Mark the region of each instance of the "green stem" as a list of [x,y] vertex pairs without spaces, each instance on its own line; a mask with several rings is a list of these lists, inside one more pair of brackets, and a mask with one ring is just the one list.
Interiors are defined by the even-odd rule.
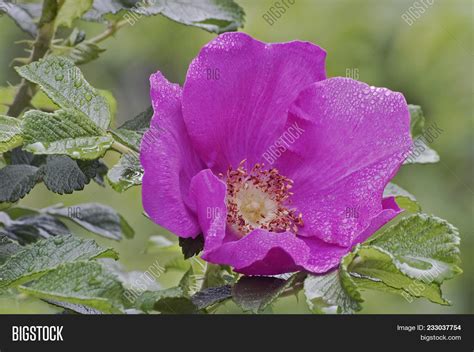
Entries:
[[121,143],[117,141],[114,141],[111,147],[114,150],[122,154],[136,154],[136,152],[130,148]]
[[124,20],[116,22],[113,22],[108,26],[106,30],[95,37],[94,37],[87,41],[90,43],[97,44],[107,39],[112,36],[121,28],[127,24],[127,21]]

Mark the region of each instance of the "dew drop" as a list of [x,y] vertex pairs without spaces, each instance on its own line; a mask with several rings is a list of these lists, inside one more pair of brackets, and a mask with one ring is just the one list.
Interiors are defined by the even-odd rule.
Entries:
[[64,75],[62,74],[56,74],[55,78],[57,82],[58,81],[62,81],[64,77]]

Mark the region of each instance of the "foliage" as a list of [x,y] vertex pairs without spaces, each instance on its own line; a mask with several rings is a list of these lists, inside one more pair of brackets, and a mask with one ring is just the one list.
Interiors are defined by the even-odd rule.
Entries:
[[[177,22],[216,33],[239,29],[244,24],[244,12],[233,0],[223,0],[131,2],[122,0],[46,0],[42,3],[17,4],[0,1],[0,9],[13,19],[26,34],[34,38],[34,42],[29,41],[31,56],[15,60],[22,65],[15,68],[22,80],[18,87],[0,87],[0,104],[9,108],[0,111],[0,289],[8,289],[40,299],[59,307],[83,314],[144,312],[177,313],[207,313],[215,311],[223,303],[232,301],[244,312],[260,313],[271,311],[271,306],[281,297],[295,295],[303,289],[309,309],[315,313],[354,313],[362,308],[364,290],[376,290],[398,294],[409,301],[419,297],[444,306],[450,303],[441,293],[441,283],[459,274],[459,231],[442,219],[421,213],[421,206],[411,193],[392,183],[386,186],[384,197],[393,196],[398,205],[405,210],[402,220],[380,230],[366,242],[357,246],[343,258],[337,269],[320,275],[297,273],[282,276],[248,277],[235,273],[229,268],[206,263],[197,257],[203,248],[203,236],[172,242],[162,237],[154,236],[147,250],[169,256],[164,270],[181,272],[184,276],[176,286],[163,289],[153,280],[145,285],[141,282],[148,272],[127,273],[119,266],[110,263],[110,259],[118,259],[117,252],[72,234],[70,229],[79,226],[91,233],[107,239],[120,240],[133,237],[135,231],[115,209],[99,204],[89,203],[66,207],[57,205],[41,209],[32,209],[16,204],[40,182],[50,191],[59,194],[69,194],[83,189],[92,180],[106,188],[105,179],[114,191],[123,192],[141,184],[143,173],[139,158],[141,140],[150,123],[154,111],[150,106],[118,128],[113,128],[116,103],[111,93],[92,87],[77,66],[99,58],[103,50],[99,44],[127,25],[133,25],[143,16],[162,15]],[[409,105],[412,138],[419,140],[404,163],[433,163],[439,161],[439,155],[426,144],[425,116],[419,106]],[[89,39],[78,26],[81,20],[107,24],[104,33]],[[105,165],[102,157],[111,152],[121,154],[116,165]]]

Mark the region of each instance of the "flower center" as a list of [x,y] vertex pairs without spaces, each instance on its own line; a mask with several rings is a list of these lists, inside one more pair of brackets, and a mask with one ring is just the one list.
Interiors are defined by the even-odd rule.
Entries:
[[[227,217],[227,221],[238,234],[245,235],[253,230],[258,228],[276,232],[291,231],[296,234],[299,226],[303,226],[302,213],[296,214],[296,210],[287,208],[290,202],[291,191],[293,181],[279,173],[277,169],[273,168],[268,170],[263,170],[263,164],[256,164],[251,171],[247,171],[244,166],[245,161],[244,159],[236,170],[229,166],[225,180],[227,184],[227,195],[226,199],[228,212]],[[221,173],[220,177],[225,177]]]

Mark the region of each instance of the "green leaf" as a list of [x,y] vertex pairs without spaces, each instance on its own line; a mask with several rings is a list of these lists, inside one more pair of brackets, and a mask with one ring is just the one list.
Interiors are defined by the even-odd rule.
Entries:
[[449,301],[445,300],[442,296],[439,284],[432,282],[428,284],[417,279],[411,278],[400,271],[394,263],[392,256],[387,252],[375,246],[362,246],[355,251],[357,255],[354,261],[348,266],[348,270],[353,280],[359,288],[376,290],[394,293],[401,295],[407,299],[407,297],[424,297],[435,303],[444,305],[448,305]]
[[149,108],[132,119],[126,122],[116,130],[112,130],[111,132],[114,136],[120,143],[124,144],[128,147],[138,152],[140,151],[140,144],[144,133],[148,130],[150,126],[150,122],[153,115],[153,108],[150,106]]
[[199,309],[205,309],[214,305],[222,302],[232,297],[232,285],[225,285],[218,287],[211,287],[198,292],[192,296],[192,301],[195,306]]
[[304,290],[309,308],[315,313],[323,313],[334,310],[338,313],[352,313],[361,309],[360,303],[363,301],[359,293],[343,270],[334,270],[328,273],[320,275],[308,275],[304,282]]
[[44,209],[43,211],[50,215],[57,216],[70,220],[89,231],[96,234],[110,239],[121,240],[124,236],[131,239],[134,235],[134,231],[122,216],[116,212],[113,208],[97,203],[82,203],[69,208],[63,207],[64,208],[53,207]]
[[176,0],[172,1],[162,0],[158,0],[151,2],[139,2],[135,3],[124,0],[95,0],[91,11],[89,11],[83,18],[87,20],[98,21],[105,19],[109,14],[116,14],[122,11],[124,12],[123,19],[127,21],[130,25],[134,24],[138,15],[148,16],[161,14],[177,22],[187,25],[199,27],[211,32],[219,33],[236,30],[243,25],[244,19],[244,12],[241,7],[231,0]]
[[414,145],[411,152],[405,160],[403,164],[416,164],[435,163],[439,162],[440,158],[437,152],[429,147],[423,139],[422,137],[418,137],[414,139]]
[[24,78],[39,85],[44,92],[57,104],[64,109],[73,110],[78,114],[85,118],[92,120],[99,129],[106,130],[109,126],[111,119],[109,106],[103,96],[86,81],[82,75],[81,71],[76,67],[72,61],[63,57],[49,56],[36,62],[20,67],[16,67],[17,72]]
[[81,190],[90,182],[91,178],[96,176],[98,165],[98,161],[79,161],[80,164],[74,160],[64,155],[49,155],[45,164],[41,166],[44,175],[43,177],[43,181],[46,187],[51,191],[60,194],[69,194],[77,190]]
[[254,276],[252,277],[244,276],[236,283],[232,289],[232,296],[235,303],[245,311],[250,311],[254,313],[258,313],[263,311],[276,299],[293,283],[294,276],[287,280],[271,277],[262,277]]
[[6,202],[13,203],[24,197],[36,184],[41,179],[41,175],[37,167],[29,165],[8,165],[0,170],[0,202]]
[[202,235],[202,233],[195,238],[184,238],[180,237],[179,240],[179,245],[181,248],[185,259],[191,258],[192,257],[196,255],[200,252],[201,252],[204,246],[204,239]]
[[21,131],[20,120],[11,117],[5,116],[0,115],[0,154],[10,150],[18,146],[22,145],[23,139],[21,135]]
[[1,265],[10,257],[17,252],[21,250],[21,246],[14,242],[1,232],[0,233],[0,265]]
[[0,114],[6,114],[9,108],[9,107],[12,103],[16,94],[17,88],[18,87],[13,86],[9,86],[7,87],[0,87]]
[[146,246],[145,253],[150,254],[160,253],[161,252],[171,250],[176,250],[178,247],[176,243],[169,240],[166,237],[162,236],[156,235],[148,238],[148,242]]
[[16,4],[16,2],[6,1],[0,0],[0,13],[6,13],[9,17],[13,19],[18,26],[25,32],[31,36],[36,38],[37,32],[37,28],[33,14],[29,11],[27,6],[23,4]]
[[407,158],[404,162],[404,164],[424,163],[437,163],[440,159],[438,153],[434,150],[429,147],[425,135],[428,132],[425,128],[425,118],[422,110],[420,106],[414,105],[408,105],[411,119],[410,120],[410,127],[411,133],[413,140],[413,146],[411,151]]
[[417,214],[403,219],[398,223],[386,229],[378,236],[368,243],[387,252],[392,256],[395,265],[401,272],[412,278],[427,282],[434,282],[441,283],[445,280],[449,279],[462,272],[458,265],[460,261],[460,252],[459,248],[460,240],[458,230],[446,221],[434,216],[423,214]]
[[72,312],[81,314],[86,315],[95,315],[102,314],[104,313],[98,310],[81,304],[77,304],[66,302],[51,299],[47,299],[43,298],[43,302],[44,301],[52,305],[62,308],[64,308],[66,312]]
[[27,151],[36,154],[64,154],[77,159],[95,159],[102,156],[110,147],[113,143],[113,139],[103,131],[98,128],[92,121],[72,110],[59,110],[51,114],[39,111],[32,110],[25,113],[23,122],[24,148]]
[[171,2],[164,0],[157,0],[157,6],[163,6],[161,13],[165,16],[177,22],[202,28],[210,32],[221,33],[228,31],[234,31],[243,26],[244,20],[244,10],[232,0],[203,0],[198,2],[191,0],[179,0]]
[[82,65],[90,62],[98,58],[105,49],[100,48],[97,44],[85,41],[77,44],[73,46],[64,46],[54,49],[54,54],[66,57],[71,60],[74,64],[78,65]]
[[191,299],[181,287],[174,287],[168,289],[152,292],[147,291],[137,299],[137,308],[145,312],[149,312],[154,310],[166,314],[190,314],[197,313],[198,309]]
[[[19,285],[37,278],[47,272],[57,268],[59,265],[76,261],[82,261],[102,257],[108,257],[117,258],[117,254],[113,250],[101,248],[92,240],[83,239],[70,235],[64,236],[52,237],[35,243],[18,252],[7,260],[0,268],[0,287],[6,287]],[[76,278],[82,279],[80,275],[76,275]]]
[[92,261],[86,262],[78,261],[80,262],[71,262],[61,265],[55,270],[50,271],[30,284],[18,287],[20,291],[42,299],[52,300],[88,306],[106,313],[123,313],[123,298],[124,290],[121,284],[115,275],[109,272],[104,266],[97,262]]
[[38,214],[22,216],[13,220],[4,218],[6,214],[0,213],[0,215],[3,215],[3,220],[0,220],[5,225],[3,230],[9,237],[14,239],[23,244],[33,242],[43,238],[47,238],[53,236],[62,236],[67,235],[70,233],[67,227],[59,220],[47,214]]
[[58,12],[55,22],[55,28],[62,26],[71,27],[74,20],[79,18],[92,7],[93,0],[64,0]]
[[395,197],[395,200],[399,207],[400,207],[411,212],[416,213],[421,211],[421,207],[413,195],[394,183],[389,183],[384,190],[383,197],[388,197],[392,196]]
[[137,155],[133,154],[123,154],[119,162],[110,169],[107,175],[107,179],[114,190],[118,192],[123,192],[128,189],[134,186],[142,184],[143,169]]

